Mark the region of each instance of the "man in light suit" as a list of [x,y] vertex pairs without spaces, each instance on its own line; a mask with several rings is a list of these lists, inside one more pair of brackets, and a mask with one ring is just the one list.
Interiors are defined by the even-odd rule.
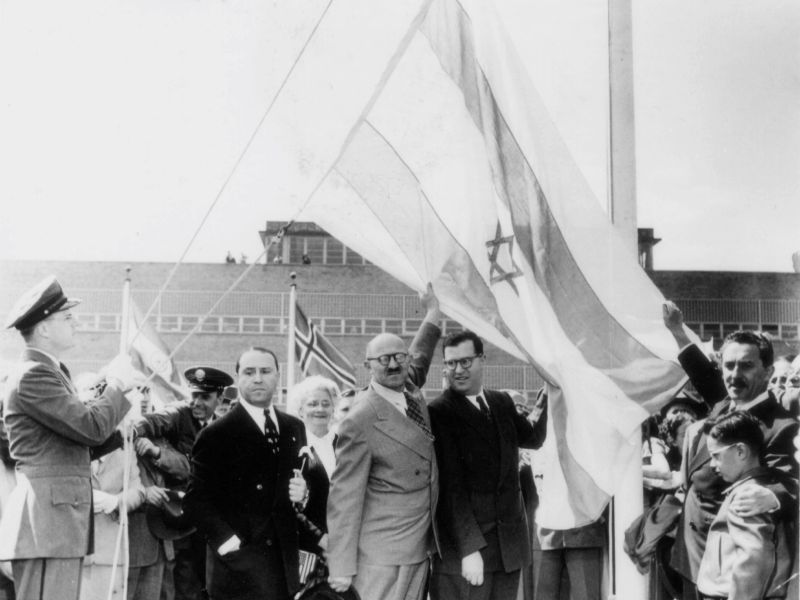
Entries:
[[519,467],[519,448],[540,448],[545,438],[547,421],[543,395],[530,420],[518,412],[512,399],[507,393],[483,388],[483,368],[485,360],[482,340],[470,330],[449,334],[443,343],[445,373],[449,388],[430,405],[437,458],[441,470],[440,501],[437,513],[441,553],[434,561],[430,592],[432,600],[503,600],[516,597],[522,567],[530,566],[531,556],[529,530],[520,486]]
[[377,336],[367,345],[365,365],[371,373],[371,384],[357,395],[351,409],[338,427],[337,460],[328,501],[328,560],[331,586],[342,593],[353,584],[363,600],[421,600],[425,594],[430,556],[436,545],[433,522],[438,490],[438,473],[427,407],[419,390],[425,381],[435,347],[441,332],[436,324],[441,315],[430,288],[422,300],[426,308],[425,318],[410,348],[397,336],[385,333]]
[[106,388],[101,397],[83,404],[66,368],[59,360],[60,355],[73,346],[76,326],[71,310],[80,300],[67,298],[54,277],[49,277],[23,295],[13,309],[6,325],[19,330],[26,344],[22,359],[7,379],[4,420],[9,439],[11,457],[16,460],[17,484],[9,499],[0,523],[0,560],[11,560],[18,600],[79,598],[82,558],[92,551],[92,495],[89,447],[99,445],[109,438],[131,406],[123,394],[140,380],[127,357],[117,357],[107,369]]
[[301,467],[299,452],[306,443],[305,428],[301,420],[274,409],[272,400],[279,383],[278,360],[273,352],[263,348],[250,348],[239,357],[236,368],[240,398],[235,407],[200,431],[192,451],[192,474],[183,507],[189,520],[195,523],[208,542],[206,581],[211,600],[249,600],[253,599],[289,600],[299,587],[298,568],[298,523],[293,505],[307,500],[305,481],[294,472]]

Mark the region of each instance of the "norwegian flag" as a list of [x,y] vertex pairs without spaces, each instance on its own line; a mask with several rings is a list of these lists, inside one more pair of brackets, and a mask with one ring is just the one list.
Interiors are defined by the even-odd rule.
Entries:
[[296,356],[304,375],[319,375],[330,378],[338,383],[343,387],[355,388],[356,382],[355,371],[354,367],[347,357],[320,333],[315,326],[306,316],[298,305],[296,305],[295,334],[295,350]]

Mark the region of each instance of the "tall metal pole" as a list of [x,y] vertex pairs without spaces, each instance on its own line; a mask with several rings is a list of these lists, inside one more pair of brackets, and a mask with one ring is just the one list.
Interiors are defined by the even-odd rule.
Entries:
[[291,281],[290,286],[290,296],[289,305],[287,359],[287,367],[286,371],[287,375],[286,384],[287,392],[294,385],[295,379],[295,334],[296,312],[296,273],[291,271],[290,276]]
[[[609,185],[608,212],[613,225],[630,249],[632,259],[638,259],[635,132],[632,26],[632,0],[608,0],[609,74]],[[628,467],[614,497],[611,523],[612,543],[610,561],[612,572],[610,597],[619,600],[640,600],[647,597],[647,582],[623,551],[624,531],[643,510],[643,485],[640,460],[641,452],[641,437],[637,435],[629,442],[640,449]]]

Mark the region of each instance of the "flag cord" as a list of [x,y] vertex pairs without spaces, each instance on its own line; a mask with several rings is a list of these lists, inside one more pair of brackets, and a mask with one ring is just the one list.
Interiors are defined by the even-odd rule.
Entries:
[[[163,295],[207,221],[239,167],[250,148],[267,117],[307,48],[332,4],[333,0],[329,0],[293,62],[274,94],[268,105],[231,169],[178,260],[172,268],[163,284],[143,317],[142,321],[146,322],[161,299]],[[310,195],[302,207],[298,210],[298,214],[303,211],[313,195],[316,191],[316,188]],[[137,330],[129,343],[130,346],[135,342],[141,330]],[[268,247],[254,262],[256,263],[266,254]]]
[[[193,327],[187,334],[170,352],[166,360],[171,361],[177,352],[202,326],[205,321],[216,309],[221,303],[258,264],[261,259],[266,256],[270,248],[281,240],[286,232],[294,223],[293,219],[280,228],[278,232],[272,237],[262,252],[219,297],[211,307],[201,316]],[[147,377],[140,387],[146,387],[157,374],[154,370]],[[140,326],[137,329],[136,336],[144,328]],[[146,322],[146,317],[143,317],[142,323]]]

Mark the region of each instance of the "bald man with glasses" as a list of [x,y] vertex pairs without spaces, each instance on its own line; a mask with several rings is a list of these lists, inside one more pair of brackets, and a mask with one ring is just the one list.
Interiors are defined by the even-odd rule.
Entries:
[[543,395],[531,419],[519,414],[511,397],[504,392],[484,389],[483,370],[485,359],[482,340],[470,330],[448,335],[443,344],[444,372],[450,387],[429,406],[440,473],[440,499],[436,515],[441,552],[434,560],[430,591],[432,600],[503,600],[516,597],[521,571],[532,563],[529,530],[520,486],[519,467],[519,448],[540,448],[546,435],[546,414]]
[[440,336],[438,304],[430,289],[422,298],[427,314],[410,348],[397,336],[386,333],[378,335],[367,344],[365,366],[371,374],[370,386],[358,393],[348,414],[338,425],[337,458],[327,505],[329,582],[336,591],[343,592],[353,584],[363,600],[422,600],[426,591],[430,556],[435,550],[433,519],[437,498],[438,474],[427,407],[420,391],[425,382],[434,350]]

